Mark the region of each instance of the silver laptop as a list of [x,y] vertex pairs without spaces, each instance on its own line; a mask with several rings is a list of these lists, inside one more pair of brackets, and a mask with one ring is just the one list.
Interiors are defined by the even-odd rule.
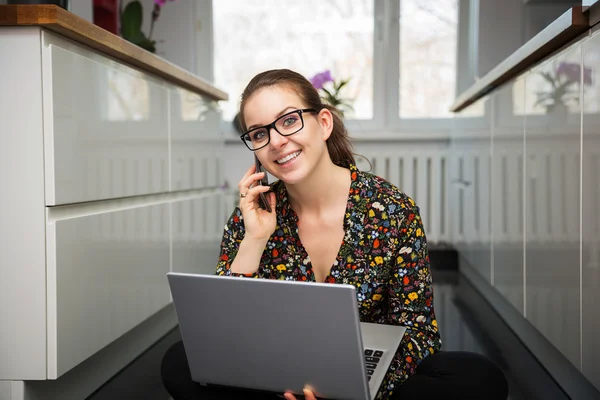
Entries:
[[193,380],[203,385],[216,385],[268,391],[280,394],[286,391],[301,395],[304,387],[309,386],[319,398],[368,400],[375,397],[405,331],[404,327],[365,323],[359,321],[355,287],[351,285],[316,283],[175,273],[167,273],[168,279],[179,323],[179,327]]

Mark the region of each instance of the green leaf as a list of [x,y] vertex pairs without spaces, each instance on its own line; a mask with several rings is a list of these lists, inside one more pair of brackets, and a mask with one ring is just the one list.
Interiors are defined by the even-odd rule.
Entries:
[[329,97],[333,97],[332,93],[325,88],[323,87],[321,90]]
[[142,33],[143,37],[143,39],[140,43],[134,43],[140,47],[141,47],[150,52],[155,53],[156,49],[156,41],[148,39]]
[[337,88],[335,89],[338,91],[346,85],[350,80],[351,79],[348,79],[344,80],[340,81],[340,82]]
[[136,44],[144,42],[145,38],[147,40],[141,30],[143,14],[142,4],[136,0],[127,4],[121,16],[121,34],[124,39]]
[[344,107],[345,107],[350,110],[354,111],[354,110],[353,106],[349,103],[344,103]]

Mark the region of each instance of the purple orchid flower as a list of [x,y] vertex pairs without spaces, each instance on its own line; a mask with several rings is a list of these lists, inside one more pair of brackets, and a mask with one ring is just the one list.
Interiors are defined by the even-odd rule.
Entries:
[[309,80],[315,89],[319,90],[319,89],[323,88],[324,84],[328,82],[333,82],[333,78],[332,78],[330,70],[327,70],[317,74]]

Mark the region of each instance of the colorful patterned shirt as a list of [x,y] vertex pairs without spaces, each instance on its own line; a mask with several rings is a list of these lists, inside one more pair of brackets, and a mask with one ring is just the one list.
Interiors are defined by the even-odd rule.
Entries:
[[[364,322],[406,326],[407,329],[380,389],[377,399],[386,399],[391,397],[395,387],[414,374],[418,365],[424,358],[440,349],[441,341],[434,312],[432,285],[426,239],[418,208],[412,199],[390,183],[379,177],[357,170],[356,166],[350,165],[351,183],[344,222],[345,235],[336,259],[325,282],[355,285],[360,319]],[[298,217],[289,204],[285,185],[280,181],[272,185],[277,199],[277,225],[262,255],[257,273],[245,276],[258,278],[303,281],[315,281],[310,259],[300,240],[298,232]],[[236,208],[226,225],[221,246],[221,252],[216,271],[217,275],[237,275],[229,271],[245,232],[243,219],[240,209]]]

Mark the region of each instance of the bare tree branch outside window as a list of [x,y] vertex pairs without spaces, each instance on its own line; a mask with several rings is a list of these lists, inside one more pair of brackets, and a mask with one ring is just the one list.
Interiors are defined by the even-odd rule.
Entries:
[[374,20],[372,0],[309,0],[301,1],[279,0],[220,0],[213,3],[215,52],[215,84],[229,93],[231,100],[223,105],[223,117],[230,120],[234,117],[239,105],[239,98],[244,87],[253,76],[262,71],[275,68],[287,68],[297,71],[308,78],[321,71],[330,69],[335,78],[352,78],[343,97],[353,99],[354,113],[350,118],[371,119],[373,114],[373,40]]
[[456,75],[456,53],[458,18],[458,0],[438,0],[434,2],[422,0],[400,0],[400,38],[399,117],[404,118],[437,118],[450,117],[449,107],[455,99]]

